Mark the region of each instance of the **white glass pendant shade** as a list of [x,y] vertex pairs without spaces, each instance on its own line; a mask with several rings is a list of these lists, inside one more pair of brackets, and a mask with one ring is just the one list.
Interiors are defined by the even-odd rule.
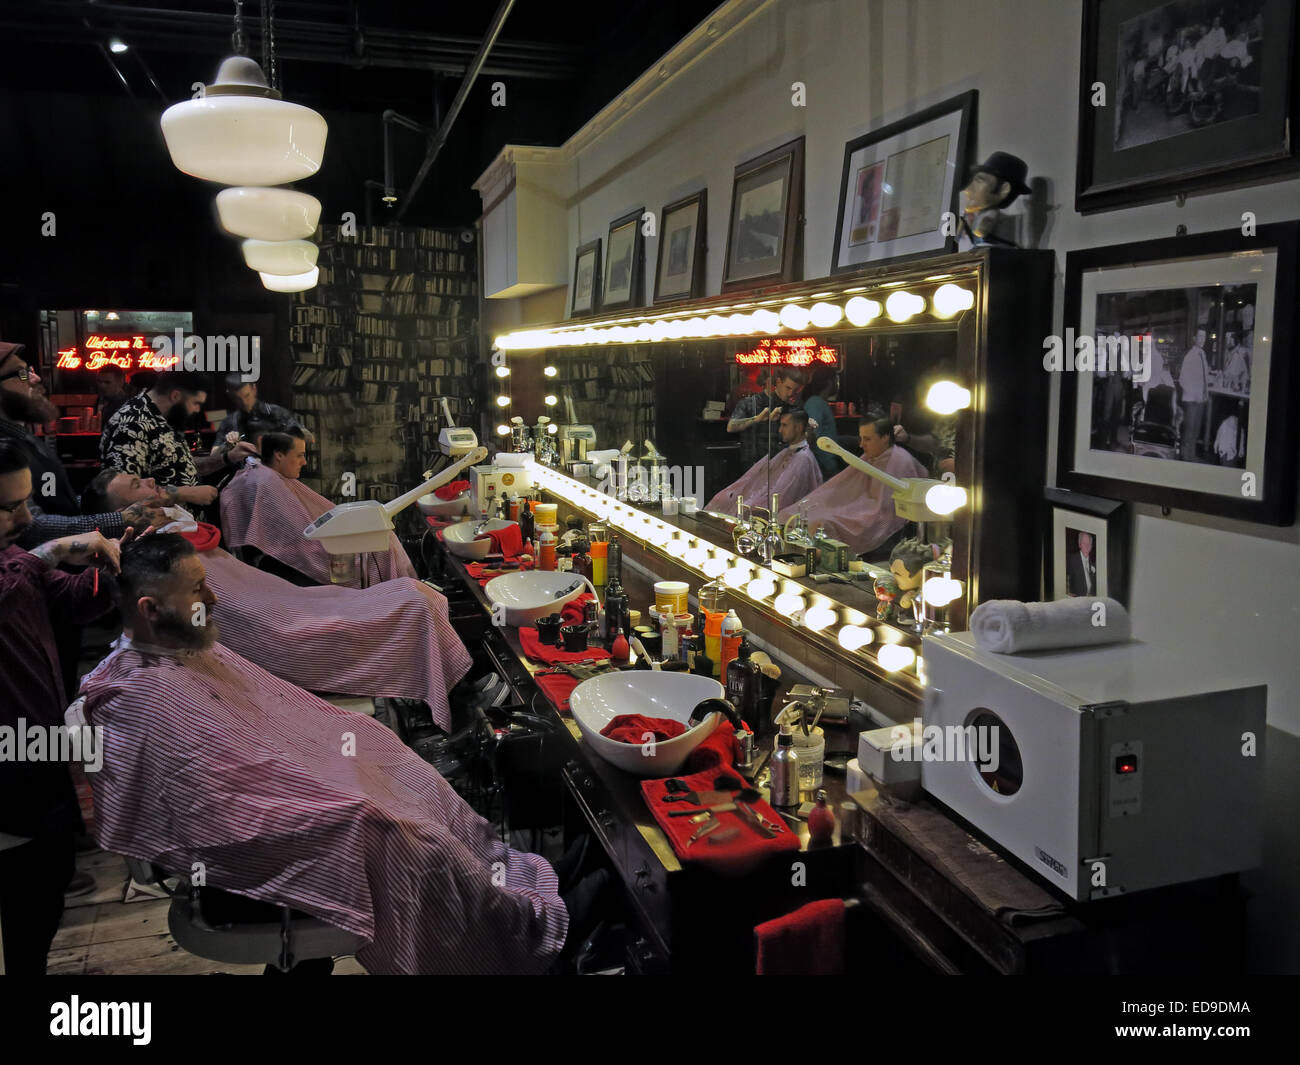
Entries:
[[317,266],[318,248],[313,242],[301,240],[270,242],[258,240],[245,240],[242,245],[245,263],[249,268],[262,273],[281,275],[298,275],[306,272]]
[[315,287],[318,282],[319,274],[319,268],[314,266],[309,271],[296,275],[282,275],[258,272],[265,289],[276,292],[294,292],[303,291]]
[[307,194],[287,189],[252,187],[225,188],[216,195],[216,205],[222,228],[236,236],[263,241],[289,241],[310,237],[317,229],[321,208],[320,200]]
[[230,186],[276,186],[315,175],[322,162],[328,126],[323,117],[310,108],[278,99],[278,94],[268,88],[260,66],[243,56],[225,59],[213,84],[207,87],[204,96],[170,106],[161,117],[162,131],[174,166],[192,176]]

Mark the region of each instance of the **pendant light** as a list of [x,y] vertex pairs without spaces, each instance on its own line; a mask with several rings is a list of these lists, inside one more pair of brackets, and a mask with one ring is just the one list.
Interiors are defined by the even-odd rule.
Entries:
[[228,232],[241,237],[274,242],[308,238],[316,231],[321,209],[319,200],[305,193],[279,188],[238,187],[224,189],[216,195],[216,205],[221,225]]
[[302,240],[280,241],[249,240],[243,241],[242,247],[245,263],[249,268],[264,274],[285,276],[300,275],[316,267],[318,247],[309,241]]
[[259,276],[265,288],[270,291],[279,292],[299,292],[315,287],[319,278],[319,268],[314,266],[308,271],[295,275],[280,275],[260,272]]

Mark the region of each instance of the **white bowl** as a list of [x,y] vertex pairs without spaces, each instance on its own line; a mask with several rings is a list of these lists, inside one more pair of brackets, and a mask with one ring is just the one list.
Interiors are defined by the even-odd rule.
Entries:
[[499,606],[504,608],[506,625],[517,626],[533,624],[538,618],[558,612],[565,603],[581,595],[586,589],[583,580],[573,574],[547,571],[528,571],[502,575],[489,581],[484,590],[493,607],[494,620]]
[[[483,560],[492,550],[492,540],[482,533],[475,533],[479,523],[476,519],[451,525],[442,531],[444,545],[455,556],[469,560]],[[491,519],[484,527],[484,532],[501,530],[515,523],[500,519]]]
[[433,493],[429,493],[417,499],[417,506],[427,516],[446,518],[457,517],[471,513],[472,493],[468,489],[451,500],[442,500]]
[[655,743],[648,754],[646,746],[621,742],[601,735],[601,731],[615,716],[631,714],[670,719],[687,723],[695,707],[706,699],[724,697],[723,685],[711,678],[683,672],[624,671],[599,675],[577,685],[569,697],[572,715],[584,739],[596,753],[615,766],[639,777],[656,778],[671,776],[680,770],[693,750],[712,734],[722,719],[721,714],[711,713],[696,727],[673,739]]

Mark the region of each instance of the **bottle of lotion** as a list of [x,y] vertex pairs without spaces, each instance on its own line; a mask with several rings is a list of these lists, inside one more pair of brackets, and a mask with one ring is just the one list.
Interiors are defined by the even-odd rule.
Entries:
[[770,780],[769,784],[771,805],[780,808],[790,808],[798,805],[800,792],[797,754],[793,745],[793,736],[791,728],[788,724],[782,724],[770,764]]

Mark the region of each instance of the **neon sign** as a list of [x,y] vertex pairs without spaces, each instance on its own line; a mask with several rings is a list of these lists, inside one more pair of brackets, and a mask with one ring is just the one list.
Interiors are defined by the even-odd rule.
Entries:
[[795,367],[805,367],[815,365],[837,366],[839,362],[838,348],[822,344],[814,337],[768,337],[759,341],[757,346],[746,352],[736,352],[734,358],[737,365],[781,365]]
[[99,371],[110,366],[126,371],[137,369],[165,370],[176,366],[179,361],[179,355],[159,355],[145,336],[112,337],[95,334],[87,337],[85,344],[85,355],[75,346],[59,350],[57,354],[56,369]]

